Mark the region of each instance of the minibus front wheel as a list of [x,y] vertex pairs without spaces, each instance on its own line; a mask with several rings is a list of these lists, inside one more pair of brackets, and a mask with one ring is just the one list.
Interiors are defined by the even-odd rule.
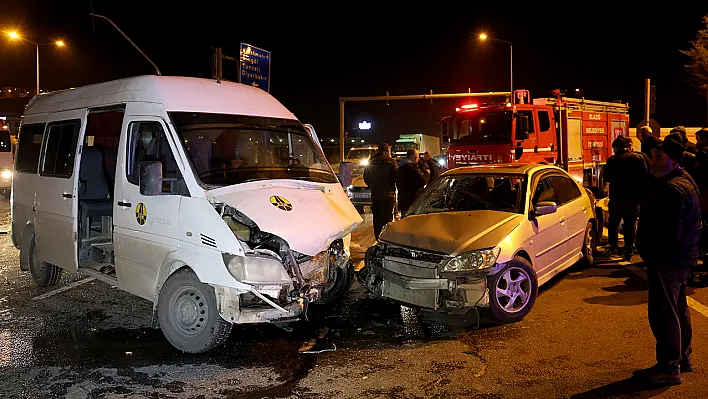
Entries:
[[200,281],[193,271],[188,268],[183,268],[172,274],[164,284],[159,293],[157,306],[159,323],[165,337],[175,348],[188,353],[200,353],[208,351],[223,344],[230,334],[232,324],[224,321],[217,310],[215,293],[213,287]]

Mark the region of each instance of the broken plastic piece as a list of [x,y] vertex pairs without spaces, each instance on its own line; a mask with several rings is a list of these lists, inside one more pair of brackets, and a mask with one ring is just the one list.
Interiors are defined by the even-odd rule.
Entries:
[[325,352],[333,352],[337,350],[336,344],[332,343],[332,348],[328,348],[320,350],[309,350],[301,351],[301,353],[310,354],[317,354]]

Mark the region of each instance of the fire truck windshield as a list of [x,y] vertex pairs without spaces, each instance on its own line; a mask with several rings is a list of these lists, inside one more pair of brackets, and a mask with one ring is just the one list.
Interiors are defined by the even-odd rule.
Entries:
[[505,144],[511,142],[512,120],[513,116],[511,111],[494,112],[472,112],[460,114],[450,118],[443,123],[444,135],[448,137],[452,143],[469,144]]

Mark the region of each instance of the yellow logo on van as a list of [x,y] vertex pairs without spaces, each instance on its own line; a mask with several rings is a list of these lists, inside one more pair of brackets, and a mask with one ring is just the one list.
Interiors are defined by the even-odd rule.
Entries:
[[136,207],[135,213],[136,215],[136,220],[139,225],[144,225],[146,221],[147,217],[147,210],[145,205],[141,201]]
[[291,203],[286,199],[280,196],[271,196],[270,199],[271,204],[284,211],[291,211],[293,207]]

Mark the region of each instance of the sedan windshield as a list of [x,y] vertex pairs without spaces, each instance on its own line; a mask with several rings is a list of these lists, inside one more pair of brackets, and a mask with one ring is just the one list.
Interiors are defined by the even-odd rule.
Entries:
[[274,179],[296,179],[327,183],[336,183],[337,179],[321,151],[315,144],[299,122],[291,120],[233,115],[179,112],[170,112],[170,118],[177,131],[199,180],[206,186],[226,186],[255,180]]
[[470,174],[450,175],[438,179],[428,186],[414,202],[407,215],[462,211],[485,210],[492,210],[517,213],[523,213],[525,175]]

